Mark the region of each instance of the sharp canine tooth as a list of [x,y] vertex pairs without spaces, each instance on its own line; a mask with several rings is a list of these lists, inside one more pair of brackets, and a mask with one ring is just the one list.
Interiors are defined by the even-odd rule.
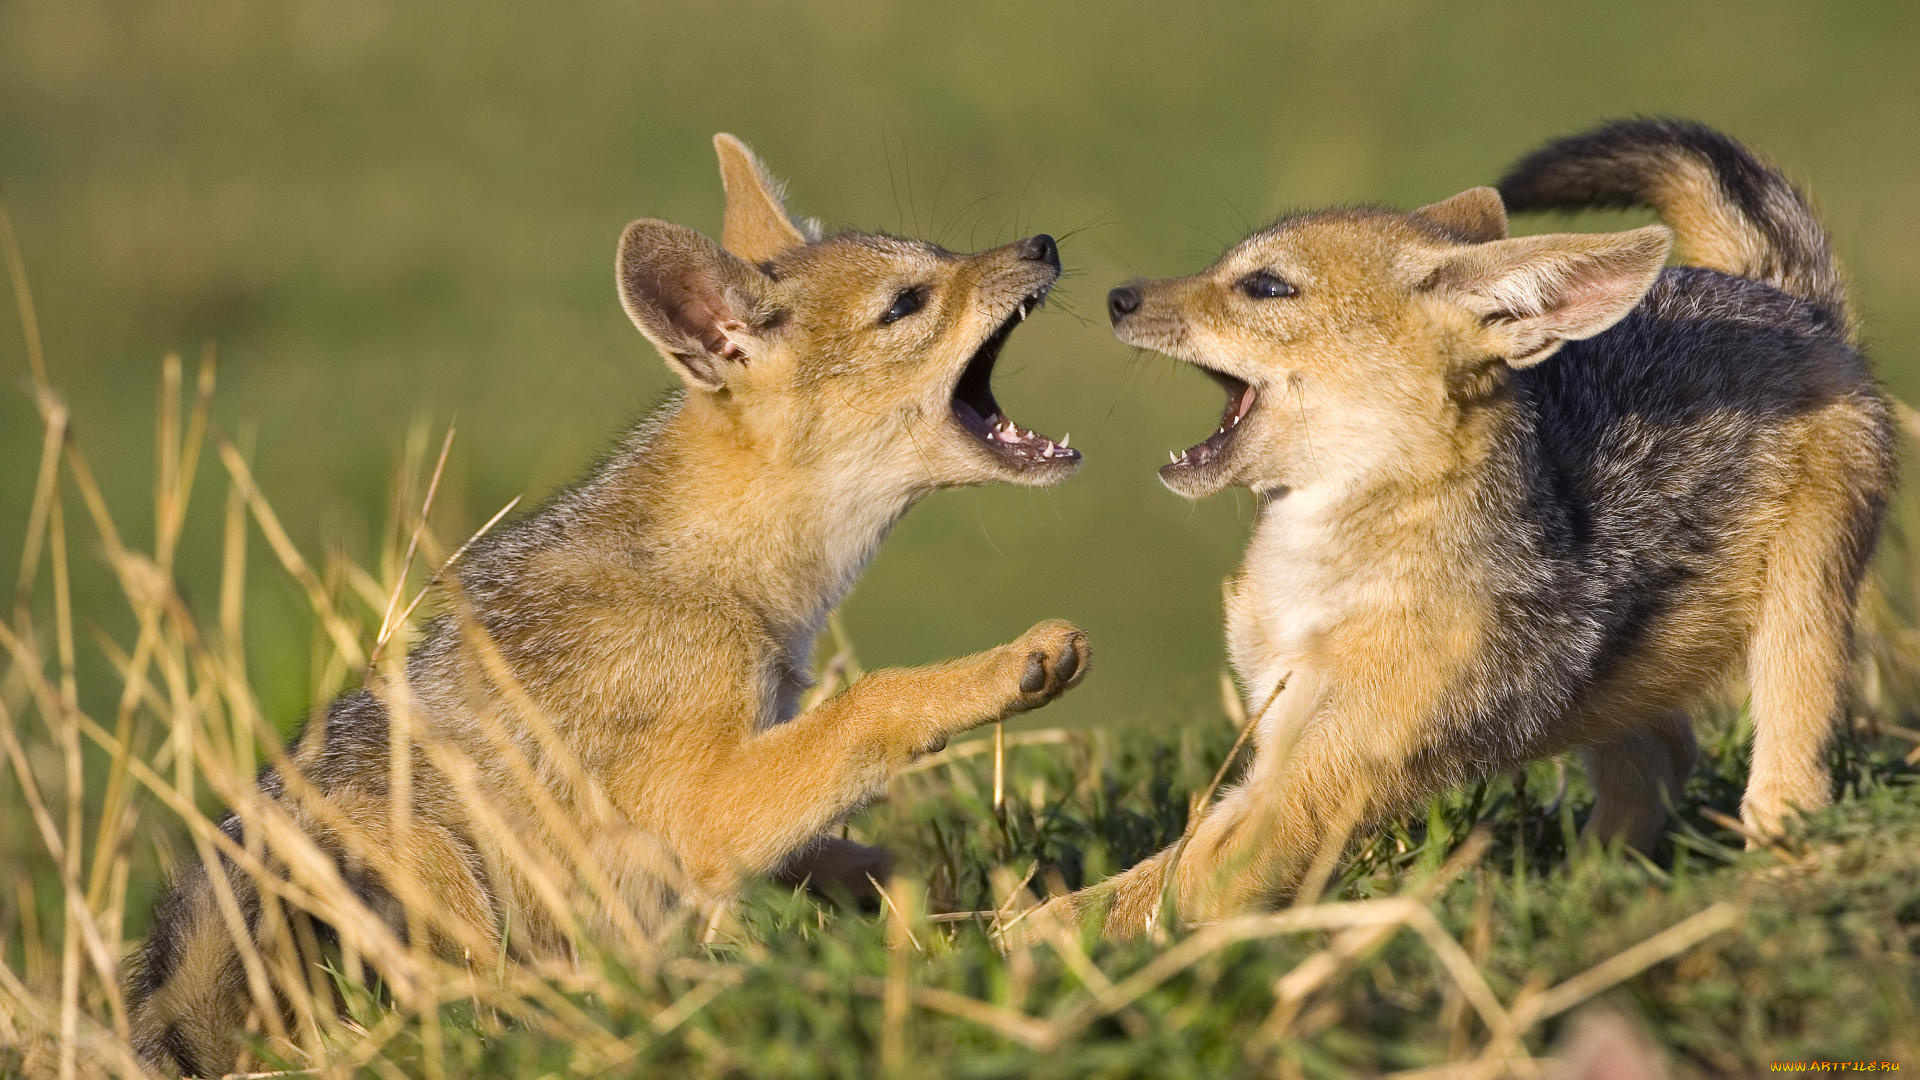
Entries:
[[1070,441],[1070,432],[1064,434],[1058,445],[1062,448],[1068,448]]
[[1177,463],[1179,459],[1179,455],[1170,449],[1169,456],[1170,463]]

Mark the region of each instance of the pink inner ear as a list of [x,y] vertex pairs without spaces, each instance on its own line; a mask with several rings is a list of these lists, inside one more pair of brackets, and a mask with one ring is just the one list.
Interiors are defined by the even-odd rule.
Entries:
[[728,339],[727,328],[744,329],[735,317],[718,284],[705,274],[693,272],[683,276],[665,273],[654,267],[637,268],[629,279],[634,292],[649,299],[666,318],[673,330],[697,343],[709,355],[739,359],[741,351]]
[[1575,268],[1554,293],[1547,314],[1553,325],[1570,332],[1579,333],[1597,323],[1609,323],[1624,313],[1623,306],[1629,306],[1628,294],[1633,282],[1632,276],[1605,262],[1597,261]]
[[1552,309],[1557,314],[1573,322],[1580,322],[1599,315],[1610,301],[1617,299],[1617,289],[1609,289],[1607,285],[1616,283],[1607,278],[1583,274],[1576,276],[1565,285]]
[[675,283],[676,297],[669,304],[669,315],[677,328],[695,338],[706,352],[718,356],[730,356],[738,353],[737,348],[729,341],[722,324],[737,323],[718,289],[703,280],[695,282],[682,281]]

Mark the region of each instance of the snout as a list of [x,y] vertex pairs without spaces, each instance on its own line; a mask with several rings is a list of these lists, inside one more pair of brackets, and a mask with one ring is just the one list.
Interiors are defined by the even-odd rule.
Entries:
[[1114,288],[1108,293],[1107,303],[1110,319],[1116,325],[1139,309],[1142,299],[1141,289],[1135,285],[1129,284]]
[[1056,240],[1051,236],[1042,232],[1018,242],[1017,253],[1021,260],[1043,262],[1057,269],[1061,266]]

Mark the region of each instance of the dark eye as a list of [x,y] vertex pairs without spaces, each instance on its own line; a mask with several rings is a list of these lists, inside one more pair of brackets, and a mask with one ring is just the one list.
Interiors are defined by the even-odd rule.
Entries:
[[1270,299],[1287,297],[1295,295],[1297,291],[1294,286],[1270,272],[1263,270],[1247,275],[1237,283],[1240,290],[1252,299]]
[[914,287],[902,291],[895,299],[891,307],[881,316],[880,323],[884,325],[891,324],[920,310],[924,302],[924,288]]

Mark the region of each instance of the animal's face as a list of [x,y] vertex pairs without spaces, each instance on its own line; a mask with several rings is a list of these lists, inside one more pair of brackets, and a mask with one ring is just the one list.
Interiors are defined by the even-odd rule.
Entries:
[[1197,365],[1223,386],[1229,399],[1217,431],[1161,468],[1164,483],[1181,495],[1198,498],[1235,484],[1266,493],[1323,481],[1342,482],[1446,445],[1443,430],[1474,402],[1501,391],[1509,368],[1541,361],[1565,342],[1601,332],[1627,313],[1649,287],[1665,257],[1671,234],[1658,226],[1626,233],[1505,239],[1505,218],[1496,193],[1483,187],[1411,213],[1373,209],[1320,212],[1286,219],[1230,248],[1212,267],[1188,277],[1133,282],[1112,290],[1108,303],[1117,338]]
[[1042,301],[1061,273],[1057,248],[1044,234],[976,254],[957,254],[918,240],[855,233],[810,240],[787,220],[758,166],[738,143],[718,138],[729,199],[725,249],[686,228],[648,219],[630,224],[621,240],[618,269],[622,301],[638,327],[660,347],[695,395],[730,419],[744,436],[792,463],[824,465],[853,481],[916,491],[999,481],[1045,486],[1065,479],[1079,464],[1080,453],[1012,423],[1001,411],[989,387],[994,364],[1009,335]]

